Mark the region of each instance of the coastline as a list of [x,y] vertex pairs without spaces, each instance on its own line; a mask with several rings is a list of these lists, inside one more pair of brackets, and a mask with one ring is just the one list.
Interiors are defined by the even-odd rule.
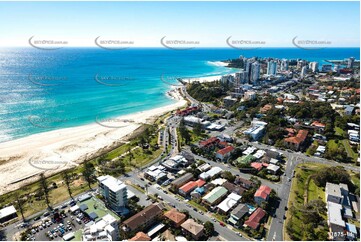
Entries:
[[[235,76],[235,73],[239,71],[240,70],[234,70],[234,72],[226,74],[220,75],[216,75],[197,77],[189,78],[185,78],[183,79],[184,81],[189,83],[197,81],[201,83],[206,82],[211,82],[215,81],[220,80],[222,76],[226,75],[230,75]],[[209,63],[216,66],[222,66],[226,68],[230,68],[226,66],[228,66],[228,63],[221,61],[216,61],[212,62],[207,62]]]
[[83,162],[99,155],[105,151],[115,147],[126,140],[129,136],[143,124],[147,123],[151,123],[153,119],[160,116],[165,113],[175,110],[186,105],[187,101],[182,96],[176,87],[165,94],[177,102],[161,107],[140,112],[126,115],[91,124],[68,128],[60,129],[42,133],[35,134],[18,139],[0,143],[0,195],[17,189],[36,180],[38,175],[43,172],[48,176],[58,173],[63,170],[71,168],[76,166]]

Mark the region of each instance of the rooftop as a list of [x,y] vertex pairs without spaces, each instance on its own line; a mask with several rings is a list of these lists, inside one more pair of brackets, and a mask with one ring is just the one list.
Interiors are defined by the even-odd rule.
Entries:
[[327,202],[328,214],[328,219],[329,223],[337,225],[343,227],[345,227],[345,222],[342,218],[342,214],[341,213],[342,209],[342,205],[331,202]]
[[128,240],[131,241],[151,241],[151,238],[146,234],[142,232],[138,232],[137,234],[136,232],[136,235],[130,239]]
[[285,141],[289,143],[301,144],[299,143],[301,143],[307,138],[308,132],[307,130],[299,130],[297,135],[293,137],[291,137],[285,138]]
[[192,234],[196,236],[197,235],[201,232],[203,231],[204,227],[203,225],[197,223],[192,219],[187,219],[181,226],[182,228],[186,230]]
[[164,216],[167,217],[167,218],[175,223],[178,223],[182,221],[186,218],[186,215],[180,212],[178,212],[178,210],[174,208],[174,209],[171,210],[165,213]]
[[218,154],[224,155],[233,151],[234,149],[234,147],[232,146],[228,146],[224,148],[217,151]]
[[109,175],[105,175],[107,176],[101,176],[96,179],[105,186],[109,188],[108,189],[114,192],[117,192],[121,190],[126,188],[126,185],[121,181]]
[[132,230],[136,229],[137,228],[148,221],[156,217],[162,213],[162,209],[160,208],[159,204],[154,204],[150,205],[144,209],[126,220],[122,223]]
[[254,197],[260,197],[264,199],[267,199],[270,194],[271,190],[271,188],[265,185],[261,185],[256,192],[255,191]]
[[263,209],[259,208],[257,208],[255,212],[253,212],[251,216],[249,218],[245,223],[247,226],[252,228],[253,229],[257,229],[261,220],[263,219],[266,214],[266,213]]
[[221,186],[219,186],[215,188],[209,193],[203,197],[203,200],[205,200],[209,203],[212,204],[218,199],[228,193],[227,189]]

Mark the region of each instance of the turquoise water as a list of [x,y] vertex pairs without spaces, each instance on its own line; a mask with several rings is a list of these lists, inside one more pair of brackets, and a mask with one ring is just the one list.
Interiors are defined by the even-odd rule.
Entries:
[[234,70],[216,65],[212,62],[228,59],[236,58],[240,55],[248,57],[254,56],[284,58],[300,58],[322,62],[326,59],[341,59],[353,56],[359,60],[359,48],[340,48],[311,51],[293,48],[263,49],[242,51],[233,49],[196,49],[184,51],[177,51],[160,48],[130,49],[119,51],[110,51],[94,48],[67,48],[51,51],[46,51],[28,48],[21,49],[0,49],[0,142],[61,128],[76,126],[95,122],[96,117],[107,118],[133,113],[167,105],[174,102],[164,94],[172,87],[161,80],[161,76],[169,82],[176,83],[170,76],[185,77],[196,77],[218,75],[235,72]]

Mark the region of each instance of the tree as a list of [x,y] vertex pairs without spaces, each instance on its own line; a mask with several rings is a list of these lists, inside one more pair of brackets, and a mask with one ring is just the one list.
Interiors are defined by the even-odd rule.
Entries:
[[50,191],[47,180],[46,179],[44,173],[41,173],[40,176],[40,189],[43,194],[44,194],[45,200],[46,203],[48,207],[50,207],[49,194]]
[[24,212],[23,203],[24,205],[24,203],[20,197],[18,192],[15,192],[15,198],[17,205],[18,208],[21,214],[23,221],[25,221]]
[[347,184],[352,187],[353,187],[353,185],[351,181],[350,176],[346,170],[342,167],[327,167],[329,168],[322,169],[314,175],[314,180],[316,185],[320,187],[325,187],[327,182],[330,182],[338,184],[339,183],[343,183]]
[[62,173],[62,177],[65,184],[70,197],[72,198],[71,184],[72,182],[72,174],[68,171],[70,170],[64,170]]
[[196,122],[193,128],[193,131],[196,136],[200,136],[202,131],[202,126],[200,122],[197,123]]
[[191,136],[188,130],[185,125],[183,117],[180,122],[179,128],[179,132],[181,136],[184,140],[186,144],[189,144],[191,140]]
[[95,179],[94,178],[94,168],[92,164],[88,162],[89,163],[85,163],[83,172],[82,173],[82,174],[84,178],[87,182],[90,189],[92,189],[91,187],[91,183],[93,183]]
[[206,221],[204,224],[204,228],[206,236],[210,237],[211,236],[213,235],[214,231],[214,227],[213,223],[209,222],[211,221]]
[[229,171],[225,171],[222,173],[222,177],[231,183],[232,183],[234,182],[236,177]]

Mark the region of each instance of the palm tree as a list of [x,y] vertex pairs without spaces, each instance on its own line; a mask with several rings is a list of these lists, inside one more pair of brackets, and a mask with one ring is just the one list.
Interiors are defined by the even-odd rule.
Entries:
[[83,176],[87,182],[90,189],[92,189],[91,187],[91,183],[94,182],[94,177],[93,172],[94,174],[94,169],[93,165],[89,163],[85,163],[84,167],[84,171],[82,173]]
[[50,191],[47,180],[46,179],[44,173],[41,173],[40,176],[40,189],[42,193],[43,193],[45,197],[45,201],[48,207],[49,208],[50,208],[49,193]]
[[68,171],[70,170],[64,170],[62,173],[62,177],[65,184],[67,188],[67,190],[71,198],[72,198],[71,184],[72,182],[72,174]]
[[25,221],[24,213],[24,209],[23,206],[24,202],[21,199],[18,192],[17,192],[13,195],[15,195],[15,199],[17,203],[17,205],[20,211],[23,221]]

